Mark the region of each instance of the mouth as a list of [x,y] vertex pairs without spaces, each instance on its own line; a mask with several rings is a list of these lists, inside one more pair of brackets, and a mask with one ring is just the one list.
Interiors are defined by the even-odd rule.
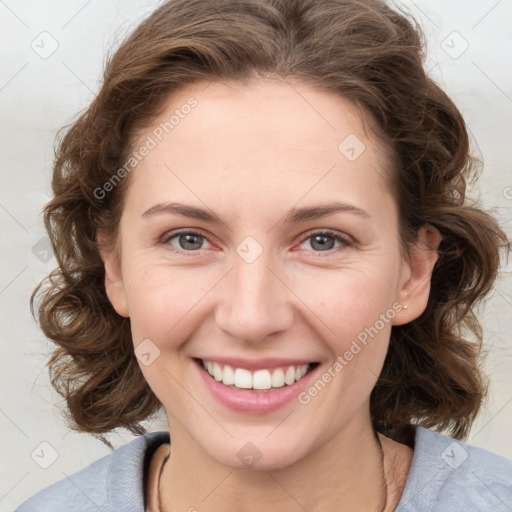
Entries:
[[205,360],[198,358],[193,358],[196,364],[212,379],[228,388],[250,392],[261,393],[265,393],[274,392],[280,389],[289,387],[300,381],[309,373],[319,366],[320,362],[312,362],[305,364],[292,364],[269,368],[263,368],[253,371],[242,367],[238,367],[214,361]]

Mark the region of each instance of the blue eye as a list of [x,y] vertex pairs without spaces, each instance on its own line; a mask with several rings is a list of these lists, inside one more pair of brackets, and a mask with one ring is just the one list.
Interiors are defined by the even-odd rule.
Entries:
[[[338,251],[341,248],[351,246],[352,242],[348,237],[340,235],[338,232],[325,231],[317,231],[309,234],[301,243],[302,244],[308,241],[311,248],[316,252],[324,252],[328,255]],[[335,242],[339,242],[341,245],[334,249]]]
[[[204,242],[210,243],[207,237],[200,232],[192,229],[183,229],[174,231],[168,233],[162,237],[161,243],[167,246],[172,252],[180,253],[187,253],[191,256],[199,253],[204,247]],[[346,247],[353,245],[352,240],[348,237],[334,231],[324,230],[310,233],[302,240],[301,245],[309,241],[310,249],[319,256],[325,256],[331,255]],[[339,247],[334,247],[337,241]],[[177,245],[170,242],[177,241]]]

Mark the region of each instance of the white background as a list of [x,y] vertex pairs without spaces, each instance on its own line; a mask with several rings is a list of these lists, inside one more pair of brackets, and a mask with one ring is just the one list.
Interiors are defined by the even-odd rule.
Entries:
[[[34,287],[56,264],[54,257],[45,263],[36,249],[45,237],[40,210],[49,197],[53,140],[58,129],[71,122],[78,111],[86,107],[98,90],[106,50],[118,41],[160,3],[155,1],[119,0],[28,1],[0,0],[0,122],[1,160],[0,211],[1,234],[0,271],[1,342],[0,363],[0,427],[1,435],[0,511],[8,511],[43,487],[72,473],[109,452],[108,448],[90,435],[69,432],[58,412],[59,399],[50,388],[45,364],[50,347],[30,314],[29,297]],[[424,28],[429,40],[427,67],[456,102],[466,119],[472,134],[476,153],[484,160],[485,168],[476,191],[486,207],[495,209],[510,236],[512,232],[512,174],[511,170],[512,70],[510,59],[512,52],[512,0],[423,0],[418,2],[403,1],[401,5],[416,15]],[[512,327],[512,289],[509,264],[482,312],[486,346],[490,351],[485,368],[492,378],[489,401],[473,427],[469,442],[512,458],[512,352],[510,338]],[[58,44],[56,51],[44,60],[30,45],[41,44],[42,37],[47,51],[51,49],[52,37]],[[131,436],[119,433],[110,437],[115,447],[125,443]],[[165,419],[161,418],[149,426],[153,430],[166,429]],[[45,470],[31,458],[31,453],[40,454],[39,464],[50,465]],[[52,36],[40,35],[44,30]]]

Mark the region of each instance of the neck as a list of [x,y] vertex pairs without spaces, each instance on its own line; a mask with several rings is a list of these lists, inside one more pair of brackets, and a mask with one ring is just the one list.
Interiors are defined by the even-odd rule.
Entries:
[[[243,511],[248,512],[266,510],[270,512],[286,510],[331,511],[355,512],[364,511],[386,512],[394,510],[401,494],[412,456],[412,450],[381,435],[382,451],[369,419],[364,422],[356,421],[349,425],[335,437],[293,464],[281,469],[266,471],[232,469],[219,463],[207,455],[179,425],[171,424],[171,454],[162,472],[161,489],[162,512],[169,512],[207,508],[209,512]],[[405,478],[397,479],[394,475],[401,475]]]

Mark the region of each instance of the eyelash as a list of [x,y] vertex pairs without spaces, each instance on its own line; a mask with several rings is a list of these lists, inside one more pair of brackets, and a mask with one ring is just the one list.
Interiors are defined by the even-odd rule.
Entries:
[[[326,235],[332,237],[336,241],[341,242],[343,246],[325,251],[313,251],[316,257],[325,257],[330,256],[338,252],[344,248],[352,246],[354,243],[349,237],[340,235],[338,232],[327,229],[307,233],[305,237],[302,238],[299,245],[309,239],[319,235]],[[212,243],[210,239],[201,232],[191,228],[184,228],[184,229],[173,231],[166,234],[161,238],[160,242],[166,246],[172,253],[189,253],[186,257],[193,257],[202,250],[193,250],[189,251],[176,249],[170,245],[168,245],[171,240],[183,234],[195,235],[205,239],[210,243]]]

